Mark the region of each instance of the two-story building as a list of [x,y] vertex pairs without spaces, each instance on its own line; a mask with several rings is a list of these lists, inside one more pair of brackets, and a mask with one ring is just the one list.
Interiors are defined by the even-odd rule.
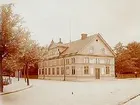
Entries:
[[87,36],[87,34],[81,34],[81,39],[68,43],[62,43],[61,40],[57,43],[56,43],[52,40],[51,44],[49,45],[47,58],[46,58],[40,62],[39,63],[38,78],[40,79],[44,79],[63,80],[81,80],[109,78],[114,78],[115,76],[115,55],[112,49],[102,37],[100,34],[90,35],[92,36]]

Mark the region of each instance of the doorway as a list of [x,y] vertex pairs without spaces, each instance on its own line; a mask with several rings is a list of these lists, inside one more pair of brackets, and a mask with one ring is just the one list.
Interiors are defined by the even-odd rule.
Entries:
[[100,79],[100,68],[95,68],[95,77],[96,79]]

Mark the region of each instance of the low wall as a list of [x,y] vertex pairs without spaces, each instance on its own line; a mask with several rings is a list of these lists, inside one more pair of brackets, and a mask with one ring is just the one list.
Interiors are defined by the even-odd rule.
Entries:
[[[95,76],[66,76],[65,79],[67,81],[89,81],[96,80]],[[45,76],[39,76],[38,79],[42,79],[51,80],[61,80],[59,81],[64,80],[64,76],[49,76],[43,77]],[[99,78],[103,80],[108,79],[115,79],[115,77],[113,76],[103,76]]]
[[29,78],[32,79],[38,79],[38,75],[29,75]]
[[137,75],[133,74],[117,74],[117,78],[121,79],[128,78],[140,78],[140,74],[135,74]]

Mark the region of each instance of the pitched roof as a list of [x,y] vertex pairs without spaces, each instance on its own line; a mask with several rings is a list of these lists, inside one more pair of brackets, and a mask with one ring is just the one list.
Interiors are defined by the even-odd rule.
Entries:
[[96,37],[94,36],[97,36],[97,34],[93,35],[92,35],[83,40],[80,39],[80,40],[73,41],[69,43],[64,44],[68,46],[68,49],[62,54],[66,54],[77,53],[79,51],[85,46],[92,40]]
[[99,37],[108,48],[115,57],[115,54],[113,50],[112,49],[102,37],[99,33],[97,34],[96,34],[89,36],[86,38],[82,40],[82,39],[77,40],[75,41],[71,41],[73,42],[62,44],[64,43],[54,43],[49,46],[49,48],[61,47],[59,46],[64,47],[66,48],[64,49],[66,50],[62,51],[61,55],[74,54],[79,52],[80,51],[94,39],[94,38]]

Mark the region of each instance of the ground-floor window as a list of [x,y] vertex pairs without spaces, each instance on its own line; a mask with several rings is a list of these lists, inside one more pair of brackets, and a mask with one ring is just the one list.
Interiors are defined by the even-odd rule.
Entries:
[[52,68],[52,75],[55,75],[55,68]]
[[69,75],[69,66],[67,66],[66,69],[66,74]]
[[84,74],[89,74],[89,66],[84,66]]
[[42,69],[42,75],[44,75],[44,69]]
[[57,75],[59,75],[59,67],[57,67]]
[[47,68],[45,68],[45,73],[47,76]]
[[72,66],[72,75],[75,75],[75,66]]
[[106,68],[106,74],[110,74],[110,69],[107,65]]
[[51,69],[49,67],[48,69],[48,75],[52,74],[51,73]]
[[39,69],[39,75],[41,75],[41,69]]
[[61,75],[65,74],[64,73],[64,67],[61,67]]

